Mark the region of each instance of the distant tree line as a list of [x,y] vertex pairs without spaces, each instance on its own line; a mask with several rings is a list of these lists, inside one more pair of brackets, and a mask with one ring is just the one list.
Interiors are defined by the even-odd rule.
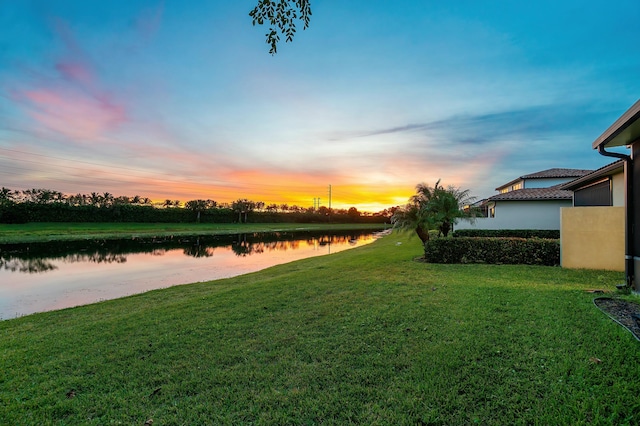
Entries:
[[198,199],[185,202],[167,199],[160,203],[153,203],[148,197],[134,196],[116,196],[108,192],[98,193],[67,195],[54,190],[44,189],[12,190],[3,186],[0,190],[0,223],[55,222],[97,222],[186,223],[190,222],[215,223],[305,223],[323,222],[344,223],[381,223],[389,221],[394,209],[385,210],[374,214],[360,212],[354,207],[347,209],[330,209],[324,206],[316,208],[282,204],[268,204],[243,198],[229,203],[219,203],[210,199]]

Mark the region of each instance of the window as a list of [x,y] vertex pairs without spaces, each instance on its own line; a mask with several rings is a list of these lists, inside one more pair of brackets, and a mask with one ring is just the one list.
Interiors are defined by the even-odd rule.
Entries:
[[523,181],[519,181],[518,183],[505,187],[499,190],[499,193],[503,194],[509,192],[521,189],[523,188]]
[[574,206],[612,206],[612,197],[610,180],[608,177],[607,179],[584,188],[579,189],[574,192]]

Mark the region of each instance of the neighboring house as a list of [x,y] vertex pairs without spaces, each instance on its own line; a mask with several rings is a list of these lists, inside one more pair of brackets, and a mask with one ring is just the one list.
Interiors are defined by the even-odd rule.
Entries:
[[624,170],[624,160],[618,160],[571,182],[561,185],[560,188],[564,190],[568,190],[573,192],[573,206],[577,207],[590,206],[624,206],[624,193],[625,189]]
[[600,269],[624,271],[625,267],[624,255],[625,251],[625,227],[624,212],[625,194],[624,161],[619,160],[560,187],[573,192],[573,208],[561,208],[561,266],[568,268]]
[[560,187],[565,184],[592,172],[592,170],[554,168],[522,176],[496,188],[499,193],[483,201],[482,208],[486,213],[486,217],[478,218],[474,221],[462,220],[456,224],[455,229],[531,229],[560,230],[560,208],[565,207],[572,207],[573,192]]
[[[625,250],[624,254],[625,264],[625,285],[636,292],[640,292],[640,283],[635,278],[635,272],[640,269],[640,231],[636,231],[640,223],[640,163],[636,163],[640,157],[640,100],[638,100],[592,143],[592,148],[597,150],[602,155],[622,159],[624,164],[625,188],[625,205],[624,209],[625,225]],[[609,151],[608,149],[617,147],[628,147],[631,151],[630,155]]]
[[501,194],[522,189],[548,188],[569,182],[586,175],[592,172],[592,170],[557,168],[554,168],[546,170],[522,176],[495,189]]

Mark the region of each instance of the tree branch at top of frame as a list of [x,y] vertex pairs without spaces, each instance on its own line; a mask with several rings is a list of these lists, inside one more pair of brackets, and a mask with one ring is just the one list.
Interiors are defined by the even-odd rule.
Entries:
[[310,0],[258,0],[258,5],[248,14],[251,16],[253,25],[264,25],[266,22],[269,26],[269,30],[266,34],[266,42],[270,47],[269,53],[274,56],[277,52],[277,47],[281,35],[285,38],[285,42],[291,42],[296,32],[296,22],[302,22],[303,26],[303,30],[308,28],[311,15]]

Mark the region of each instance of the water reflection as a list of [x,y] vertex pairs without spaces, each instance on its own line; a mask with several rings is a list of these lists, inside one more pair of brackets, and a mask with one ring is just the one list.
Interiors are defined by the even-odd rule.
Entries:
[[0,320],[36,312],[86,304],[180,284],[224,278],[260,270],[274,265],[308,257],[332,253],[371,242],[378,235],[371,231],[345,231],[330,234],[307,232],[282,232],[220,236],[152,238],[134,238],[123,240],[95,240],[14,245],[0,245]]
[[171,250],[181,249],[184,255],[196,258],[205,258],[213,256],[216,248],[229,247],[236,256],[243,257],[274,251],[298,250],[303,242],[308,246],[329,247],[333,244],[342,245],[347,244],[356,245],[361,237],[371,235],[372,231],[350,231],[346,233],[327,234],[323,233],[304,233],[282,232],[242,234],[227,236],[209,236],[149,238],[134,237],[130,239],[114,240],[92,240],[0,245],[0,268],[11,272],[30,273],[41,273],[59,269],[52,261],[58,260],[68,263],[125,263],[129,254],[145,253],[154,256],[162,256]]
[[32,273],[36,273],[45,272],[57,269],[57,266],[43,259],[29,259],[9,258],[7,259],[0,259],[0,268],[11,272]]

